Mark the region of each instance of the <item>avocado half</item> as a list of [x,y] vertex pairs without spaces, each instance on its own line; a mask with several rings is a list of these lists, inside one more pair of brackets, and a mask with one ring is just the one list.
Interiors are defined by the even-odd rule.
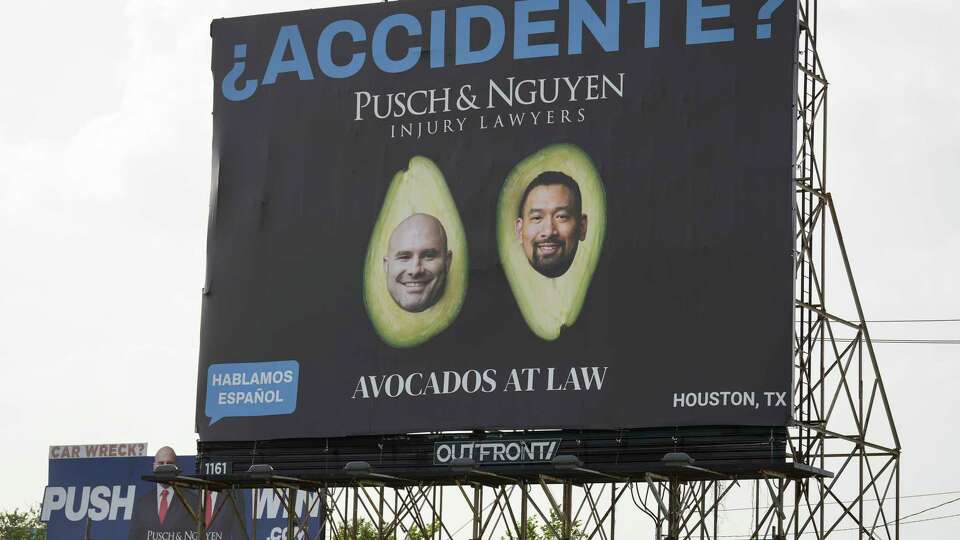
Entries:
[[[394,175],[372,234],[365,260],[363,298],[370,319],[376,331],[388,345],[398,348],[413,347],[428,340],[445,329],[455,320],[465,299],[468,271],[468,258],[465,232],[454,201],[442,173],[435,163],[426,157],[416,156],[409,161],[408,168]],[[444,294],[436,304],[419,313],[406,312],[396,304],[387,290],[383,258],[387,251],[390,235],[401,221],[416,213],[430,214],[440,221],[447,235],[448,249],[452,251],[452,263],[448,271]]]
[[[563,327],[572,326],[578,317],[601,252],[606,226],[606,204],[604,187],[598,172],[589,156],[580,148],[571,144],[555,144],[542,149],[517,164],[506,178],[500,196],[497,209],[497,235],[500,260],[517,303],[525,320],[532,331],[542,339],[550,341],[557,339]],[[582,198],[582,211],[588,218],[587,236],[581,241],[572,264],[564,274],[555,278],[545,277],[532,268],[523,252],[515,233],[515,222],[521,197],[529,184],[540,174],[549,171],[566,173],[578,183]]]

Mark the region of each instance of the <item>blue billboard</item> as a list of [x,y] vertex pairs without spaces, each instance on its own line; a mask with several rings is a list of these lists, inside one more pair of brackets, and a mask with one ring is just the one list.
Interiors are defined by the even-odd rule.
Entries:
[[[52,540],[197,540],[198,523],[190,513],[199,511],[201,497],[206,499],[209,510],[203,517],[207,524],[205,540],[237,540],[251,538],[262,540],[278,540],[287,536],[287,513],[280,494],[270,489],[236,491],[236,508],[231,504],[226,492],[209,492],[181,489],[179,495],[169,486],[146,481],[141,477],[152,473],[156,457],[117,457],[107,458],[50,459],[48,484],[44,491],[41,518],[48,526],[48,537]],[[295,503],[298,521],[305,524],[311,538],[320,528],[320,506],[315,493],[298,492]],[[195,456],[175,456],[176,464],[185,475],[195,470]],[[308,536],[298,531],[298,538]]]

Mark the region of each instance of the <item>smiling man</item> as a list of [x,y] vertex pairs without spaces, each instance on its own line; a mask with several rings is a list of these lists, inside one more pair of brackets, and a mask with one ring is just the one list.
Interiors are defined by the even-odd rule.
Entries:
[[446,283],[446,277],[452,261],[452,252],[447,249],[447,236],[442,224],[437,218],[426,214],[414,214],[401,222],[392,232],[388,245],[388,253],[383,259],[388,291],[398,306],[409,312],[418,313],[430,308],[442,297]]
[[518,239],[525,255],[533,268],[546,277],[555,278],[564,274],[572,264],[580,241],[585,239],[587,228],[587,216],[582,214],[581,193],[578,185],[572,178],[562,172],[550,171],[539,175],[528,185],[520,202],[515,228]]

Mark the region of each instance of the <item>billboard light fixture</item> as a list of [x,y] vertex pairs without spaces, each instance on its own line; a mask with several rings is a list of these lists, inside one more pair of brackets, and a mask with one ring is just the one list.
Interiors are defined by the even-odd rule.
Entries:
[[180,474],[180,469],[174,464],[163,464],[158,466],[154,470],[154,476],[161,480],[171,480],[177,478]]
[[367,461],[351,461],[344,466],[343,471],[347,476],[358,479],[367,479],[383,481],[401,481],[401,479],[390,475],[372,472],[372,467]]
[[551,461],[552,466],[559,471],[569,471],[596,476],[619,482],[625,482],[629,480],[622,478],[617,476],[591,469],[584,468],[584,463],[578,456],[569,454],[555,456]]
[[491,472],[479,469],[475,461],[471,458],[454,458],[449,464],[453,472],[466,475],[477,475],[508,482],[517,482],[514,478]]
[[682,452],[671,452],[664,455],[661,461],[664,465],[671,468],[675,468],[703,473],[720,478],[726,478],[726,475],[713,470],[693,465],[695,461],[689,454]]
[[550,461],[554,468],[561,470],[574,470],[583,468],[583,463],[577,456],[569,454],[564,455],[557,455]]
[[476,464],[474,460],[470,458],[455,458],[450,462],[451,470],[457,473],[467,473],[472,471],[476,468]]
[[370,475],[372,467],[367,461],[351,461],[344,466],[343,471],[348,475],[357,477]]
[[696,462],[689,454],[682,452],[672,452],[665,454],[661,460],[665,465],[673,467],[684,467],[692,465]]
[[273,476],[274,469],[271,465],[267,464],[253,464],[248,468],[247,473],[252,477],[260,479],[265,479]]

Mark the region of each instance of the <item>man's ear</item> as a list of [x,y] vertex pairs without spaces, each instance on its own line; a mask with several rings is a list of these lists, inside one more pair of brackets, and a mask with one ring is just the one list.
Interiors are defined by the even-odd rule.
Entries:
[[385,256],[383,258],[383,266],[385,274],[389,273],[388,272],[388,258],[389,257]]
[[521,241],[522,244],[522,237],[521,235],[522,231],[523,219],[518,217],[515,221],[515,232],[517,240]]
[[453,259],[452,254],[452,250],[448,250],[446,256],[447,259],[446,264],[446,269],[448,273],[452,265],[452,261]]
[[587,231],[588,221],[588,217],[586,214],[582,214],[579,223],[579,240],[581,241],[585,240],[586,235]]

